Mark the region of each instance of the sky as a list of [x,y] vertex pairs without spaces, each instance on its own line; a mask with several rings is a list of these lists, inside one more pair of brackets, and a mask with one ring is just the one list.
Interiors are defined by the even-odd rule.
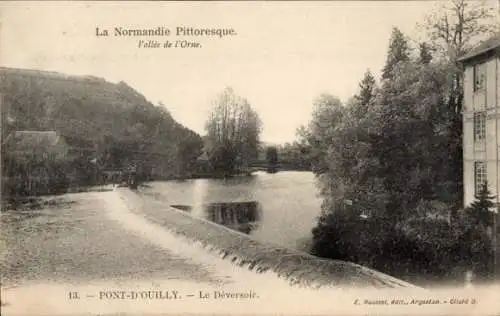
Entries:
[[[296,129],[310,120],[314,99],[323,93],[329,93],[345,101],[357,92],[358,84],[367,69],[371,69],[378,78],[384,64],[392,27],[396,26],[413,39],[418,39],[419,33],[416,24],[439,5],[432,1],[401,1],[379,2],[375,1],[287,2],[129,2],[117,4],[111,2],[69,3],[64,2],[2,3],[0,37],[0,66],[56,71],[74,75],[90,75],[102,77],[111,82],[125,81],[154,104],[163,103],[177,121],[200,134],[204,134],[204,124],[212,106],[212,102],[225,87],[232,87],[236,94],[246,98],[259,115],[263,123],[262,141],[273,143],[292,142],[295,138]],[[176,27],[233,28],[237,35],[223,38],[175,36]],[[162,27],[172,30],[172,35],[160,37],[114,36],[114,27],[129,29]],[[139,48],[138,43],[140,39],[166,41],[186,40],[202,44],[200,48]],[[110,36],[96,36],[96,27],[109,30]]]

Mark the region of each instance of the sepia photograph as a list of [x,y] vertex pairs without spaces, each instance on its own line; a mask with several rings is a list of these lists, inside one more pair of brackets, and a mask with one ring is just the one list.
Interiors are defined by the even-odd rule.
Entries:
[[1,147],[0,278],[0,315],[473,315],[500,315],[500,0],[384,1],[345,1],[7,1],[0,3],[0,135]]

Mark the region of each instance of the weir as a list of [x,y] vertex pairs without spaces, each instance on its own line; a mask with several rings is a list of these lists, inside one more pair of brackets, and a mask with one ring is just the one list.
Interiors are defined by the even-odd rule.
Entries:
[[256,240],[244,233],[236,231],[204,219],[192,216],[189,212],[175,208],[157,201],[146,199],[138,193],[125,189],[117,189],[116,192],[125,203],[131,206],[133,212],[162,227],[171,233],[191,242],[200,244],[211,253],[231,262],[235,265],[246,268],[257,273],[265,273],[272,272],[280,278],[288,281],[290,285],[313,288],[330,287],[391,288],[420,288],[412,284],[377,271],[349,262],[319,258],[303,252]]

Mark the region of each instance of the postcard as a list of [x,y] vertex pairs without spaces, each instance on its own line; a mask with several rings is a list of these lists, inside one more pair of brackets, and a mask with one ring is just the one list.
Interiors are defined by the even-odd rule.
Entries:
[[8,1],[0,4],[1,204],[0,256],[1,284],[1,315],[224,315],[500,315],[500,215],[500,2],[453,0],[448,1],[149,1],[49,2]]

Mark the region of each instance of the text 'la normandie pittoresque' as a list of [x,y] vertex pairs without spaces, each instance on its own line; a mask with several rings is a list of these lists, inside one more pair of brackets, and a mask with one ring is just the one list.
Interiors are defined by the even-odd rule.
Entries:
[[[180,26],[173,28],[160,27],[148,28],[128,28],[122,27],[104,28],[96,27],[95,32],[95,36],[100,37],[142,37],[146,38],[138,41],[138,48],[201,48],[201,43],[195,40],[191,40],[192,37],[203,38],[216,38],[220,39],[237,35],[236,31],[232,28],[201,28],[185,26]],[[184,37],[171,41],[167,40],[167,41],[162,40],[161,37],[170,37],[168,36]]]

